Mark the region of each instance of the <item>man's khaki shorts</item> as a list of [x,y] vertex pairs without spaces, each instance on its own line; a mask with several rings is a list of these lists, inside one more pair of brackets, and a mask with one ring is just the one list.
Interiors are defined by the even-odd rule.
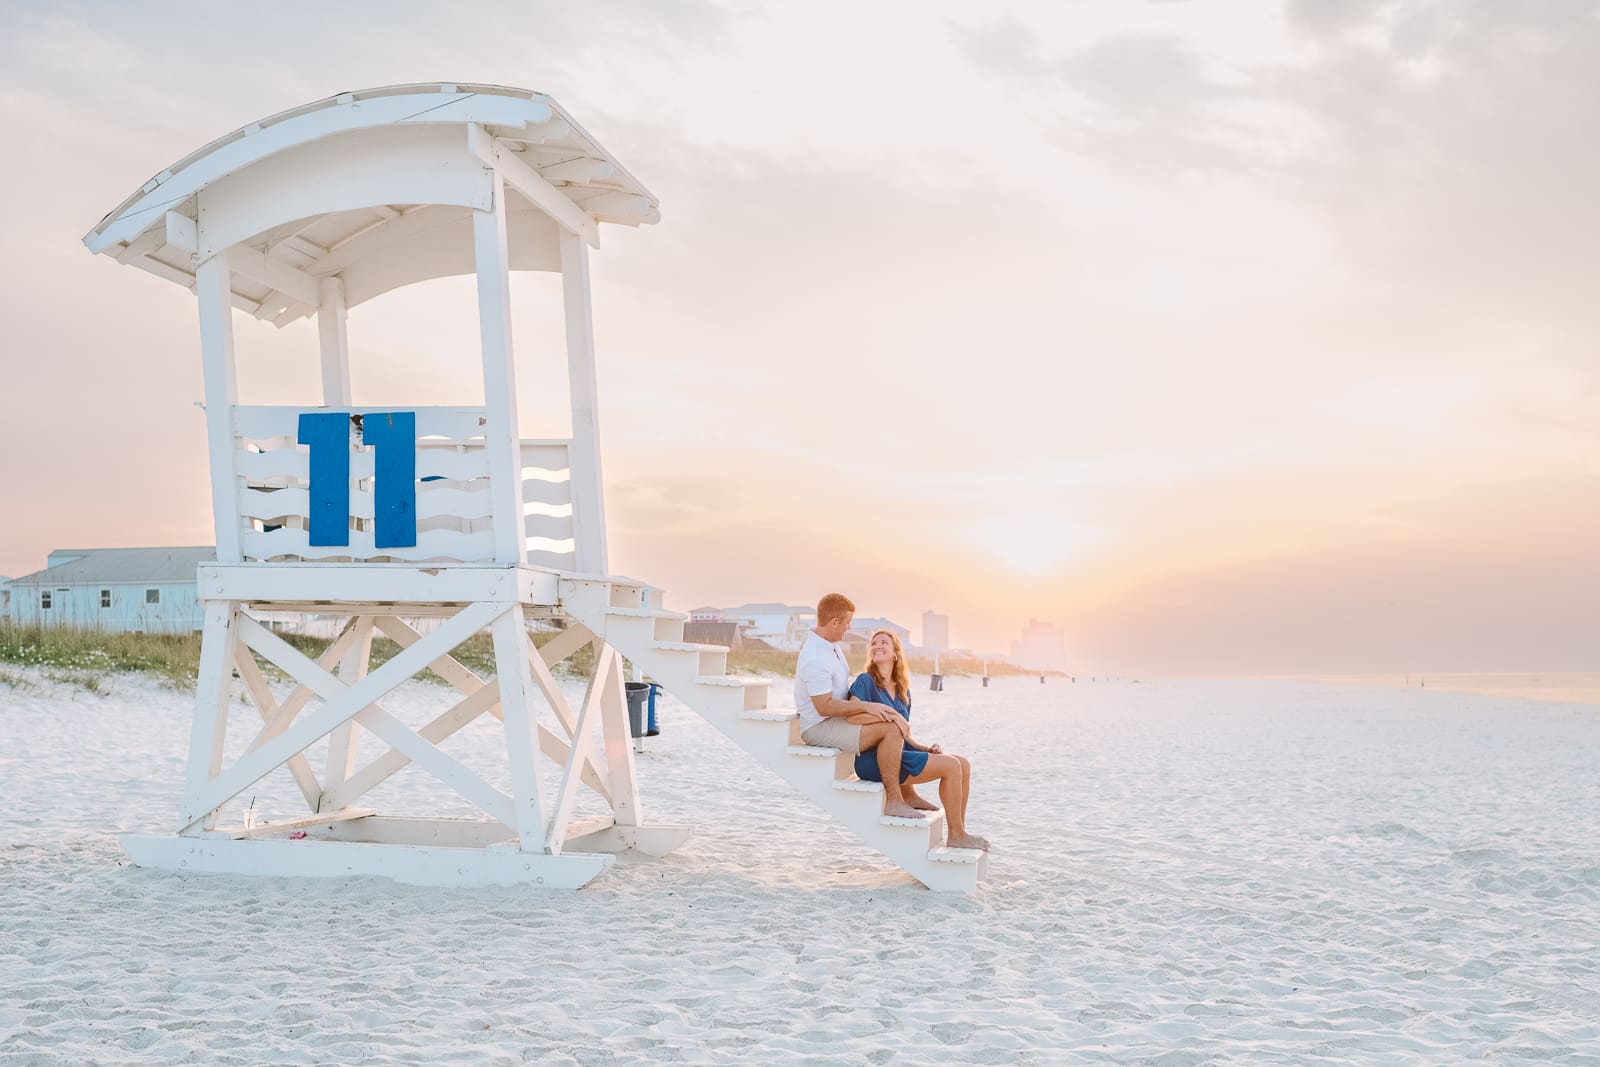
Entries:
[[801,736],[808,746],[835,748],[850,754],[859,754],[861,726],[849,723],[842,717],[825,717],[822,722],[803,731]]

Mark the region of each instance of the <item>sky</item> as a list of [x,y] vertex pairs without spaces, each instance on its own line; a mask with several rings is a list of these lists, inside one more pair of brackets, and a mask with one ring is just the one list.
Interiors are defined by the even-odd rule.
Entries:
[[[1600,666],[1600,205],[1600,2],[1501,0],[998,3],[278,4],[272,11],[215,4],[0,4],[0,132],[13,165],[1,169],[0,399],[11,447],[0,506],[0,575],[32,572],[53,547],[212,542],[193,295],[83,249],[81,236],[150,176],[215,137],[263,116],[348,89],[433,79],[508,84],[550,93],[660,198],[663,221],[637,230],[608,225],[592,271],[611,569],[665,587],[672,608],[771,600],[807,604],[833,589],[918,631],[924,609],[949,613],[954,644],[1002,652],[1031,617],[1058,624],[1076,670],[1142,674],[1593,670]],[[481,403],[472,279],[434,281],[359,305],[349,318],[356,403]],[[557,278],[528,273],[514,282],[523,431],[534,437],[567,432]],[[278,329],[238,316],[243,403],[317,402],[315,322]]]

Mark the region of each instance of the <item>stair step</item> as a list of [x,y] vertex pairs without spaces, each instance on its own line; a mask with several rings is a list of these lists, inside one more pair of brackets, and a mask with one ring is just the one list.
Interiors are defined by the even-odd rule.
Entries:
[[935,811],[928,813],[927,819],[916,819],[886,815],[881,815],[878,820],[880,825],[887,826],[927,829],[943,820],[943,811]]
[[769,687],[771,682],[767,679],[742,676],[720,675],[706,675],[695,677],[696,684],[743,688],[762,687]]
[[820,757],[833,758],[839,755],[839,749],[805,745],[789,745],[786,750],[791,755],[805,757]]
[[936,862],[971,864],[978,864],[985,855],[984,850],[978,849],[943,847],[931,849],[928,853],[928,860]]
[[761,711],[747,711],[742,714],[742,719],[754,721],[787,722],[798,720],[797,713],[778,710],[765,710]]
[[833,784],[833,788],[844,791],[878,794],[882,793],[883,787],[881,782],[868,781],[857,778],[836,779]]
[[659,608],[611,607],[607,607],[605,613],[611,615],[625,617],[658,618],[687,621],[689,615]]

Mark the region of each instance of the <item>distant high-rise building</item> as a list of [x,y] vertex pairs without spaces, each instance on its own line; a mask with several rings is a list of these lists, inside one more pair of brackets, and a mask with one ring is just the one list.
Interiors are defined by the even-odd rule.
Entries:
[[1026,668],[1046,670],[1065,670],[1067,665],[1065,646],[1065,634],[1049,622],[1031,619],[1020,638],[1011,642],[1012,660]]
[[949,625],[949,616],[928,610],[924,612],[922,618],[922,649],[925,654],[941,653],[950,650]]

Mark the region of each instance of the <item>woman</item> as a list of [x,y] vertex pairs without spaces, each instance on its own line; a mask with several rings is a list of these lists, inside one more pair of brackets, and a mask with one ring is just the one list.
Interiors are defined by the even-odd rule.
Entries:
[[[989,841],[966,831],[965,819],[970,783],[970,762],[964,757],[944,753],[940,745],[923,745],[908,735],[904,745],[901,767],[902,788],[907,804],[925,811],[938,809],[916,794],[911,785],[937,780],[947,823],[947,846],[952,847],[989,849]],[[911,708],[909,674],[899,636],[888,629],[872,633],[867,668],[854,681],[847,698],[890,706],[909,722]],[[856,775],[863,780],[881,781],[875,748],[858,754],[855,763]]]

